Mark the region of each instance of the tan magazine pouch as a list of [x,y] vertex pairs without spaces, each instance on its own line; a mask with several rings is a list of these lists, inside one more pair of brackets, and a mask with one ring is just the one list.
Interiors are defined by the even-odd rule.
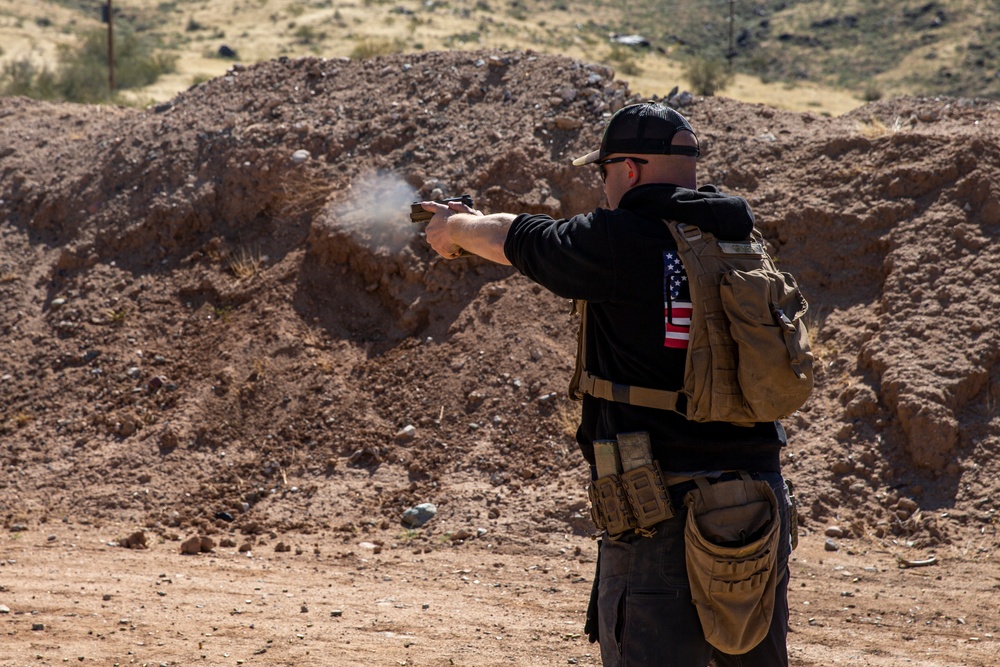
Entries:
[[776,568],[780,531],[779,509],[776,497],[767,482],[753,480],[743,473],[739,479],[711,484],[704,478],[695,478],[699,488],[688,493],[684,501],[688,514],[685,529],[686,562],[693,601],[697,609],[706,640],[719,650],[729,654],[743,654],[755,647],[768,633],[773,613],[778,575]]

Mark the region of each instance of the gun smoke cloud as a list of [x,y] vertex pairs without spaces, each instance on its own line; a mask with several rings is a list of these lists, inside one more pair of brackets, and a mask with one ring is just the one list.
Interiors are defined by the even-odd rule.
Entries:
[[419,231],[419,227],[410,223],[408,216],[411,202],[420,198],[413,187],[395,173],[371,173],[354,180],[346,191],[347,198],[331,204],[324,216],[329,226],[348,235],[357,243],[374,252],[383,248],[392,254],[398,253],[407,246]]

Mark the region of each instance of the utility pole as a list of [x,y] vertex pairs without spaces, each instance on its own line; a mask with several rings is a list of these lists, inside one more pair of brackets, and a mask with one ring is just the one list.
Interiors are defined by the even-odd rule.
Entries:
[[734,31],[734,8],[735,0],[729,0],[729,48],[727,54],[727,60],[730,71],[732,68],[732,62],[735,56]]
[[109,79],[109,92],[113,95],[115,88],[114,46],[113,15],[112,0],[107,0],[108,45],[108,57]]

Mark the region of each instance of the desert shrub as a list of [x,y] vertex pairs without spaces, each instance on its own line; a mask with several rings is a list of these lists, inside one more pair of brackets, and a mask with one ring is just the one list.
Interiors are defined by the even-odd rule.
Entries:
[[351,52],[350,57],[354,59],[365,59],[383,55],[388,55],[398,53],[403,50],[403,43],[399,40],[392,40],[381,38],[366,38],[357,42]]
[[294,34],[295,38],[295,43],[302,45],[312,45],[323,41],[327,36],[325,32],[318,32],[309,25],[298,26]]
[[0,94],[10,96],[18,95],[31,97],[39,99],[51,99],[57,97],[55,74],[45,66],[39,67],[28,56],[11,61],[6,62],[0,70]]
[[643,71],[638,64],[635,54],[631,48],[623,45],[616,44],[612,46],[611,52],[608,57],[609,62],[612,63],[617,71],[622,74],[632,76],[640,75]]
[[477,31],[470,31],[467,32],[451,35],[444,40],[445,45],[451,48],[460,45],[471,43],[479,43],[481,40],[481,34]]
[[724,89],[732,82],[733,74],[724,62],[717,60],[701,58],[695,58],[688,62],[684,69],[685,75],[695,94],[703,96],[711,96]]
[[862,95],[865,102],[873,102],[882,99],[883,95],[882,89],[875,82],[868,82],[864,88]]

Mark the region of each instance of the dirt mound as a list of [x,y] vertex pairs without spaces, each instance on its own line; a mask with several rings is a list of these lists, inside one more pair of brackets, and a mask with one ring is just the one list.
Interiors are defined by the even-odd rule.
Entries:
[[[470,522],[546,531],[587,530],[584,471],[572,437],[576,408],[564,395],[576,345],[568,305],[506,269],[477,259],[437,261],[406,217],[410,199],[468,192],[480,208],[570,215],[599,205],[597,174],[568,164],[596,144],[608,113],[636,97],[605,68],[528,52],[398,55],[365,61],[301,59],[241,67],[146,111],[47,104],[18,98],[0,99],[0,332],[0,430],[3,452],[0,509],[7,523],[73,514],[141,524],[167,535],[190,525],[211,531],[236,525],[250,535],[276,526],[306,530],[397,524],[404,509],[423,501],[438,503],[444,528]],[[997,104],[970,100],[904,99],[869,105],[841,119],[784,112],[724,99],[698,98],[685,111],[702,134],[702,180],[748,198],[782,266],[797,274],[811,303],[818,371],[815,395],[786,425],[791,435],[784,462],[807,506],[807,522],[836,518],[858,532],[908,536],[931,545],[992,527],[1000,469],[990,455],[1000,444],[1000,346],[989,318],[998,311],[1000,209]]]

